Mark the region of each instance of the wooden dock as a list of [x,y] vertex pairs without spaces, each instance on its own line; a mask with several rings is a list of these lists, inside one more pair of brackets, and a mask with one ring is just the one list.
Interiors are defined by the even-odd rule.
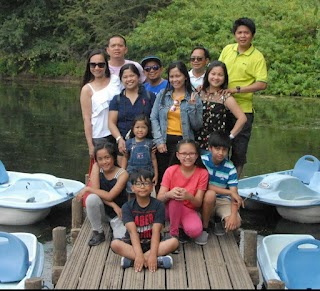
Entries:
[[86,217],[83,223],[77,234],[70,254],[64,265],[60,267],[61,271],[55,283],[55,289],[254,289],[258,282],[253,278],[257,278],[258,271],[256,261],[252,263],[248,259],[250,266],[246,266],[244,258],[241,256],[238,244],[233,233],[228,233],[222,236],[217,236],[210,232],[208,242],[205,246],[200,246],[192,242],[180,245],[180,254],[172,254],[173,262],[173,267],[170,269],[159,269],[154,274],[145,269],[144,271],[136,273],[133,268],[122,269],[120,265],[121,257],[113,252],[110,247],[111,237],[111,231],[109,226],[105,226],[106,241],[99,245],[92,247],[88,246],[88,242],[91,237],[91,225]]

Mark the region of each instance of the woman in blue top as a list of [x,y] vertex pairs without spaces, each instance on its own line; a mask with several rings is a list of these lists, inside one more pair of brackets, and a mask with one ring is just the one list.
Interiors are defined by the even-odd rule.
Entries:
[[202,127],[203,120],[202,115],[203,111],[202,102],[199,96],[193,92],[187,67],[183,62],[178,61],[170,64],[167,71],[169,83],[166,88],[158,93],[150,117],[152,125],[152,130],[154,141],[157,147],[158,173],[158,181],[161,182],[163,174],[170,162],[171,157],[176,153],[176,144],[183,139],[194,139],[194,132],[198,130]]
[[143,85],[139,83],[140,72],[134,64],[130,63],[122,66],[120,70],[119,76],[124,88],[119,95],[114,96],[110,103],[109,110],[109,116],[108,120],[109,124],[109,128],[118,145],[118,162],[122,167],[122,155],[126,153],[125,139],[131,128],[135,117],[140,114],[144,114],[149,117],[155,100],[155,94],[151,92],[147,92]]

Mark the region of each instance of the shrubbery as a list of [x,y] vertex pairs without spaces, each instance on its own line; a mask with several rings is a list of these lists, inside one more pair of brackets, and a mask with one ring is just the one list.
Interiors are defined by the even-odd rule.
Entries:
[[210,50],[212,59],[217,59],[223,47],[234,40],[231,30],[234,19],[245,16],[254,19],[257,29],[254,44],[265,56],[269,72],[269,87],[261,94],[320,97],[319,83],[320,79],[320,29],[319,21],[320,17],[318,0],[268,0],[264,1],[248,0],[244,2],[239,0],[196,0],[192,1],[184,0],[85,0],[53,1],[37,0],[27,1],[13,0],[0,5],[0,74],[12,76],[24,73],[47,77],[68,76],[80,77],[83,72],[86,52],[95,47],[104,47],[108,36],[115,33],[123,33],[128,40],[129,52],[127,57],[139,61],[146,55],[155,54],[162,58],[166,67],[173,60],[181,59],[189,65],[188,59],[193,46],[202,44]]

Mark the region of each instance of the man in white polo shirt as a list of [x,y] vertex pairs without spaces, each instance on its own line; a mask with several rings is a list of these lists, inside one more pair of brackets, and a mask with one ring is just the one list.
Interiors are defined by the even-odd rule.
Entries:
[[210,61],[210,56],[209,52],[205,47],[201,46],[197,46],[191,51],[190,61],[192,68],[189,72],[190,80],[191,84],[193,87],[193,89],[196,89],[203,85],[203,80],[206,70],[207,66]]

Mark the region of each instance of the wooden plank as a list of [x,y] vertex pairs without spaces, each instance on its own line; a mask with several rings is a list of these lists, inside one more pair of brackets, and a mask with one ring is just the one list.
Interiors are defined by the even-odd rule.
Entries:
[[118,256],[120,255],[114,253],[110,248],[109,250],[102,277],[99,289],[121,289],[124,274],[124,270],[121,267],[121,256]]
[[223,255],[220,248],[219,242],[216,235],[210,232],[208,242],[203,248],[207,269],[210,285],[211,289],[232,289],[232,285],[229,276],[225,261],[224,260]]
[[129,268],[125,269],[123,280],[122,289],[143,289],[144,285],[144,271],[140,272],[135,272],[134,268],[130,267],[132,268]]
[[229,232],[224,235],[218,237],[219,243],[226,263],[233,289],[255,289],[240,253],[240,251],[232,232]]
[[156,272],[153,273],[151,272],[147,269],[145,269],[145,278],[144,289],[148,290],[155,289],[166,289],[166,279],[165,277],[166,273],[164,272],[167,272],[163,269],[158,268]]
[[202,246],[198,245],[193,242],[189,242],[184,244],[185,256],[186,268],[187,272],[188,288],[193,289],[210,289],[210,286],[208,278],[206,266],[203,251]]
[[107,238],[105,242],[98,246],[92,247],[88,247],[88,242],[91,236],[91,225],[87,218],[86,218],[73,247],[70,255],[55,288],[60,289],[144,289],[152,290],[157,289],[254,289],[253,285],[237,244],[234,237],[233,233],[229,233],[223,236],[218,237],[210,233],[207,245],[203,246],[197,245],[193,242],[181,245],[179,254],[171,254],[173,261],[173,267],[167,270],[161,269],[154,273],[150,272],[146,269],[141,272],[136,273],[133,268],[123,270],[120,265],[121,257],[113,252],[110,247],[111,239],[111,230],[109,225],[105,226],[105,231]]
[[86,262],[90,249],[88,245],[89,236],[91,233],[91,226],[87,218],[86,219],[76,240],[73,246],[69,257],[63,269],[60,277],[54,289],[76,289],[78,285],[79,279]]
[[98,289],[101,279],[108,252],[110,245],[110,240],[111,236],[110,229],[109,225],[105,227],[106,241],[96,246],[91,247],[89,255],[82,273],[80,279],[79,277],[79,282],[78,289]]
[[184,248],[182,244],[180,244],[180,252],[177,254],[171,254],[171,255],[173,259],[173,266],[171,269],[167,269],[166,272],[166,288],[169,289],[183,289],[183,290],[187,289],[188,285],[187,284],[187,279],[185,262],[184,253]]

